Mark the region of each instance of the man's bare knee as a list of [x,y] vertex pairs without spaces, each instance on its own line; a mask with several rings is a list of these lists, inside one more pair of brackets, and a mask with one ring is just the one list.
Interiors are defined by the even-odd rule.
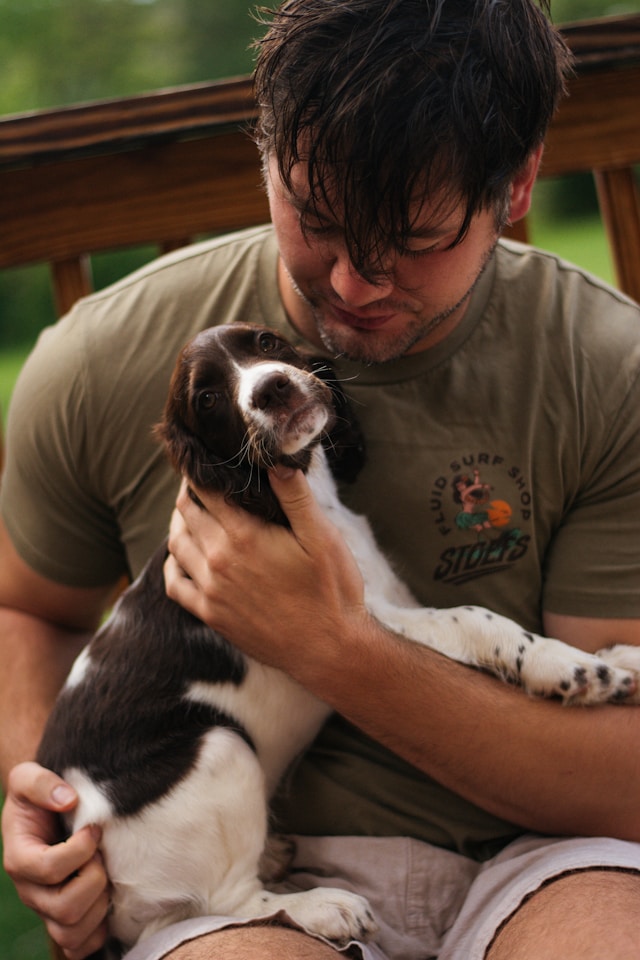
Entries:
[[337,960],[337,951],[318,940],[298,931],[276,926],[254,926],[220,930],[195,939],[182,945],[166,955],[165,960]]
[[564,875],[544,886],[523,903],[498,933],[486,955],[486,960],[580,960],[625,960],[637,956],[640,925],[640,874],[621,870],[597,869]]

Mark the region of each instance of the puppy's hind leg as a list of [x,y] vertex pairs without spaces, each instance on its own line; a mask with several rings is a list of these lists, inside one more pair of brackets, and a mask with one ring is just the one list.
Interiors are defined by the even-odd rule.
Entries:
[[264,776],[256,755],[246,742],[228,727],[215,727],[202,737],[197,760],[189,773],[160,798],[131,816],[117,818],[104,826],[102,847],[113,890],[110,932],[128,946],[179,920],[208,915],[239,916],[248,891],[261,886],[257,880],[258,864],[265,842],[267,823],[267,806]]
[[310,890],[286,894],[279,894],[264,889],[256,890],[241,907],[242,915],[252,919],[269,916],[281,911],[310,933],[344,944],[353,939],[364,941],[370,940],[377,932],[377,925],[368,901],[359,895],[341,889],[318,887]]
[[247,743],[228,728],[215,728],[203,737],[197,762],[186,778],[158,800],[134,816],[116,820],[104,828],[103,847],[113,886],[112,934],[129,945],[180,919],[209,915],[256,919],[283,912],[310,932],[341,943],[351,938],[366,939],[376,928],[368,904],[363,898],[342,890],[320,889],[281,895],[265,889],[258,876],[267,834],[267,801],[264,774],[257,757]]
[[283,850],[277,840],[267,841],[267,801],[263,773],[256,756],[243,742],[237,745],[225,768],[225,776],[215,785],[216,804],[202,822],[207,825],[209,852],[212,869],[206,883],[199,888],[208,890],[206,907],[198,912],[251,919],[257,919],[283,912],[309,932],[342,943],[354,938],[362,940],[369,939],[377,928],[367,901],[358,895],[340,889],[318,888],[307,891],[280,894],[266,889],[258,876],[273,855],[276,843],[276,861],[282,858]]

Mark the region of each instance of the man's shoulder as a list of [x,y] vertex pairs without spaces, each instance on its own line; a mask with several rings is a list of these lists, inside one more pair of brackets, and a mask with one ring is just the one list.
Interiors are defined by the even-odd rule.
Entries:
[[69,349],[72,355],[81,349],[90,357],[109,356],[116,365],[123,349],[138,362],[151,350],[168,349],[167,357],[173,360],[177,351],[188,338],[205,327],[235,319],[237,315],[258,315],[265,310],[273,310],[277,295],[274,266],[277,250],[271,226],[263,226],[197,243],[158,258],[113,284],[79,301],[68,315],[47,331],[46,338],[60,350]]
[[186,246],[156,259],[108,287],[93,294],[81,301],[78,308],[85,313],[100,310],[103,304],[109,305],[133,297],[137,302],[146,297],[177,299],[200,297],[203,290],[225,282],[229,272],[239,273],[258,268],[263,257],[275,255],[275,241],[271,225],[264,225],[213,238]]
[[597,304],[608,302],[614,307],[619,307],[621,313],[640,313],[640,306],[624,293],[593,273],[555,253],[532,246],[502,238],[497,245],[498,278],[499,282],[521,286],[537,286],[538,299],[548,294],[554,297],[566,290],[565,299],[558,304],[567,307],[567,297],[571,295],[585,302],[591,301]]
[[636,350],[640,341],[640,306],[628,296],[599,277],[553,253],[511,241],[502,240],[498,245],[496,279],[492,300],[504,314],[518,314],[520,326],[530,324],[537,328],[539,336],[574,345],[572,349],[605,364],[608,356],[614,358]]
[[[34,385],[47,384],[47,396],[63,407],[64,420],[69,421],[69,409],[80,410],[107,432],[118,419],[115,410],[128,411],[120,416],[123,423],[160,410],[177,354],[187,340],[202,329],[263,311],[262,298],[277,300],[276,280],[266,293],[259,272],[267,273],[265,248],[270,245],[271,229],[265,226],[203,242],[161,257],[115,284],[79,301],[70,313],[42,333],[23,370],[18,395],[33,393]],[[44,399],[44,416],[52,402]]]

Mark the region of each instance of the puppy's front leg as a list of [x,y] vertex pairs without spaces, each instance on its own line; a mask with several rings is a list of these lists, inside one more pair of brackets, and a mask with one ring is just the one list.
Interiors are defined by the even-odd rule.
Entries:
[[259,878],[262,883],[271,883],[283,881],[288,874],[295,855],[296,847],[293,839],[277,834],[270,833],[267,837],[264,849],[259,862]]
[[420,608],[396,608],[385,606],[373,612],[386,626],[409,639],[429,647],[459,662],[482,669],[508,682],[520,685],[532,696],[561,698],[564,703],[592,704],[623,701],[636,692],[639,675],[633,670],[570,646],[560,641],[531,633],[509,619],[483,608],[471,606],[442,609]]

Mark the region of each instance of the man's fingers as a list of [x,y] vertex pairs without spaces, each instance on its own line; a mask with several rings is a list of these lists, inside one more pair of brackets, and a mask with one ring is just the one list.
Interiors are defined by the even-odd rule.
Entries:
[[[187,575],[183,567],[172,553],[169,553],[164,565],[164,573],[165,589],[168,597],[193,614],[206,622],[206,612],[203,608],[204,597],[191,576]],[[175,543],[173,549],[177,549]]]
[[16,829],[5,842],[4,855],[4,868],[20,889],[21,883],[31,883],[52,886],[63,883],[72,875],[83,867],[96,853],[101,832],[98,827],[86,827],[71,836],[65,842],[53,843],[46,839],[46,834],[54,828],[47,825],[41,817],[40,829],[29,832],[23,828],[22,822],[16,823]]
[[32,762],[27,762],[14,767],[9,777],[8,790],[2,814],[4,842],[4,867],[19,888],[22,882],[50,885],[60,884],[94,857],[101,838],[101,829],[95,825],[85,827],[64,842],[60,842],[59,822],[56,815],[73,808],[77,802],[77,793],[57,775]]
[[306,476],[299,470],[291,470],[287,468],[277,468],[269,472],[269,477],[272,488],[298,539],[304,539],[305,535],[313,537],[323,524],[324,516],[320,510],[310,487]]
[[9,777],[9,791],[18,803],[23,803],[56,812],[66,812],[75,806],[78,798],[74,789],[55,773],[33,762],[29,761],[17,765],[12,770]]
[[32,906],[45,922],[49,934],[64,950],[69,960],[80,959],[96,951],[103,944],[107,934],[106,920],[109,910],[110,901],[108,884],[101,858],[97,854],[64,884],[48,889],[38,888],[34,890],[34,902]]

